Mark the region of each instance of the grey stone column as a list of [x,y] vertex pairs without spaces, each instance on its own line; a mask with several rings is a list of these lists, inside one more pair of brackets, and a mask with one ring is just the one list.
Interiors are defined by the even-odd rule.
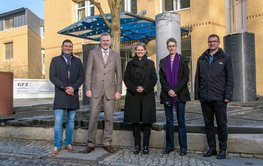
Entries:
[[[168,39],[172,37],[176,39],[177,43],[177,52],[181,54],[181,35],[180,20],[180,16],[178,13],[174,12],[166,12],[156,15],[156,57],[157,63],[156,61],[157,69],[157,74],[159,71],[159,61],[163,58],[168,55],[168,52],[166,45],[167,38]],[[158,92],[157,90],[159,96],[160,93],[160,84],[158,80]]]
[[225,0],[226,4],[226,26],[228,35],[224,37],[224,44],[225,52],[231,56],[233,63],[234,76],[235,84],[233,97],[233,101],[237,101],[242,102],[252,101],[256,100],[256,83],[255,60],[255,34],[247,32],[247,12],[246,14],[247,6],[247,2],[243,0]]
[[228,35],[224,37],[224,46],[225,52],[231,56],[233,65],[234,77],[234,84],[235,82],[233,97],[233,101],[243,102],[252,101],[256,100],[256,84],[255,61],[255,37],[253,33],[250,33],[246,32],[244,33],[239,33]]

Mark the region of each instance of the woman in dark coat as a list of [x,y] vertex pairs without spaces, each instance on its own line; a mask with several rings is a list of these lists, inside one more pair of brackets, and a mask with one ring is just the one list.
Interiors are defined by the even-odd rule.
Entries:
[[160,68],[159,73],[160,82],[161,86],[161,92],[160,96],[162,105],[163,103],[165,108],[166,122],[166,146],[163,154],[168,154],[174,150],[174,126],[173,122],[174,122],[173,110],[176,110],[177,119],[178,123],[178,127],[179,133],[178,131],[180,150],[180,155],[182,156],[186,155],[187,147],[187,139],[185,121],[185,109],[186,101],[190,101],[190,96],[187,84],[189,80],[189,71],[188,62],[186,58],[176,52],[177,44],[176,40],[173,38],[169,38],[166,43],[169,55],[164,58],[160,61],[159,68]]
[[156,106],[155,101],[154,86],[156,85],[157,79],[155,67],[153,61],[147,59],[146,51],[146,47],[143,43],[138,43],[135,48],[135,56],[127,65],[124,77],[124,82],[127,88],[126,98],[125,99],[125,103],[124,122],[128,123],[132,123],[133,133],[135,145],[134,154],[138,154],[140,152],[141,138],[141,128],[143,131],[143,153],[148,155],[149,151],[149,143],[151,128],[152,123],[156,122]]

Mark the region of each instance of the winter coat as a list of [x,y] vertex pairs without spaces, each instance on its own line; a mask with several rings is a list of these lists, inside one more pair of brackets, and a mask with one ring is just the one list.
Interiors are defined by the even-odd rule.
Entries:
[[[173,89],[175,92],[177,96],[177,102],[185,102],[190,100],[190,95],[187,84],[189,80],[189,70],[188,61],[185,56],[181,55],[179,55],[180,57],[178,75],[178,81],[176,85]],[[162,104],[166,104],[169,103],[169,98],[168,91],[173,88],[170,88],[168,85],[166,77],[166,62],[168,57],[169,59],[169,55],[164,58],[160,60],[159,69],[159,76],[161,87],[160,99],[161,99],[160,103]]]
[[[50,65],[50,80],[55,86],[55,94],[53,106],[53,109],[79,109],[79,87],[80,87],[84,80],[84,71],[82,63],[80,59],[74,56],[72,56],[71,62],[71,66],[70,79],[68,79],[68,75],[67,66],[66,62],[62,55],[53,58]],[[74,90],[74,94],[73,96],[69,95],[65,92],[65,88],[68,86],[72,86]]]
[[[152,123],[156,122],[156,107],[154,90],[154,86],[155,86],[157,81],[156,70],[153,61],[147,59],[146,54],[142,59],[143,64],[142,65],[142,77],[138,78],[136,71],[138,70],[137,65],[136,67],[136,62],[139,59],[135,56],[127,65],[124,77],[124,82],[127,88],[126,99],[125,97],[124,118],[124,122],[131,123],[137,123],[141,122],[146,123]],[[144,92],[140,93],[136,92],[137,86],[141,86],[144,88]]]
[[226,55],[220,47],[217,53],[213,55],[214,58],[211,64],[209,64],[209,58],[208,56],[209,50],[206,50],[199,58],[197,62],[197,66],[195,78],[195,99],[197,100],[214,101],[222,101],[225,99],[231,100],[233,95],[234,82],[233,73],[232,62],[230,56]]

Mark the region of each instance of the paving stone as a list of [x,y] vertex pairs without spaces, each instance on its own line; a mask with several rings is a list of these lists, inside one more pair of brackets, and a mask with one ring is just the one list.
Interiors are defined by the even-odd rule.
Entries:
[[240,156],[243,157],[248,158],[252,158],[254,156],[251,154],[247,154],[241,153]]
[[217,160],[215,156],[211,158],[204,158],[197,154],[188,152],[187,156],[181,156],[176,152],[171,153],[168,155],[162,155],[162,149],[158,149],[152,148],[149,154],[145,155],[141,153],[137,155],[134,155],[132,149],[127,147],[119,148],[117,150],[114,154],[110,154],[106,152],[103,148],[97,147],[96,150],[89,154],[84,154],[83,152],[84,146],[74,146],[75,152],[73,153],[62,151],[59,155],[51,157],[47,157],[51,149],[52,151],[52,142],[46,141],[25,140],[17,139],[0,138],[0,165],[7,166],[29,166],[74,166],[95,165],[114,166],[158,166],[162,165],[169,166],[180,166],[184,165],[193,166],[211,166],[230,165],[241,165],[238,163],[256,164],[263,165],[263,160],[238,157],[229,157],[225,160]]

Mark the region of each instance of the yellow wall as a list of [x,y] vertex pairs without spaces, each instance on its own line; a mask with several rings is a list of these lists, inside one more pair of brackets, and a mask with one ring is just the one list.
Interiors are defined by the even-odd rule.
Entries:
[[[40,60],[41,56],[40,52],[41,50],[40,45],[41,47],[41,40],[39,36],[27,26],[23,26],[16,28],[10,29],[3,31],[0,32],[0,48],[1,52],[0,57],[0,71],[10,71],[14,73],[14,77],[17,78],[41,78],[41,70],[39,70],[39,66],[41,66],[41,62]],[[9,60],[5,60],[5,45],[3,44],[13,42],[13,59]]]
[[[207,39],[209,35],[213,33],[218,34],[222,41],[223,37],[226,33],[225,17],[225,4],[223,0],[220,4],[217,0],[211,0],[207,1],[201,0],[191,0],[190,3],[190,9],[183,10],[179,11],[180,15],[181,25],[183,27],[190,27],[192,30],[191,34],[192,56],[192,70],[193,68],[192,74],[193,72],[192,76],[193,78],[195,74],[196,64],[198,57],[208,48],[207,43]],[[223,43],[221,41],[221,47],[223,47]]]
[[73,41],[74,45],[74,51],[81,52],[82,52],[82,45],[83,39],[79,39],[75,37],[72,37],[58,34],[57,32],[62,29],[70,25],[75,22],[76,22],[76,13],[75,4],[73,1],[69,0],[45,0],[44,3],[44,20],[45,36],[44,40],[45,52],[45,78],[49,78],[49,68],[52,57],[59,55],[61,52],[61,44],[65,39],[69,39]]
[[[226,29],[225,0],[190,0],[190,9],[187,9],[178,11],[180,14],[181,26],[193,29],[192,30],[191,35],[192,59],[193,77],[195,72],[197,58],[208,48],[207,43],[207,38],[210,34],[215,33],[219,35],[221,40],[221,46],[223,49],[223,38],[226,34]],[[46,58],[46,78],[48,78],[49,66],[51,58],[56,55],[60,54],[60,46],[62,41],[67,38],[71,39],[74,44],[74,52],[82,52],[81,47],[83,42],[90,43],[91,41],[57,34],[58,31],[76,22],[76,8],[75,2],[68,0],[69,1],[61,0],[45,0],[44,2],[45,10],[44,8],[45,18],[45,35],[44,42]],[[263,31],[261,30],[263,26],[263,0],[247,0],[248,30],[249,31],[255,33],[256,39],[256,66],[261,66],[263,63],[263,50],[261,46],[263,38]],[[159,0],[137,0],[137,11],[146,10],[147,12],[146,17],[155,18],[155,14],[159,14]],[[256,71],[257,77],[257,94],[263,95],[263,75],[260,75],[258,67]],[[106,9],[105,13],[109,12],[108,4],[106,0],[99,0],[102,4],[104,10]],[[95,14],[99,14],[97,10],[95,9]]]
[[41,71],[42,71],[41,53],[41,37],[29,28],[28,29],[28,77],[31,78],[40,79],[42,75]]
[[155,1],[151,0],[137,0],[137,11],[138,13],[142,11],[142,10],[146,10],[146,15],[144,16],[149,17],[155,19],[155,15],[157,14],[156,12],[156,8],[154,8],[158,6],[158,2],[157,4],[153,2]]
[[[3,31],[0,32],[0,45],[1,57],[2,57],[0,61],[0,71],[10,71],[14,73],[14,77],[17,78],[28,78],[28,42],[27,38],[28,34],[28,29],[27,25],[22,27],[16,28]],[[4,60],[5,54],[5,47],[4,43],[8,43],[9,42],[13,42],[13,59],[9,60]]]
[[256,64],[256,78],[257,94],[262,95],[263,95],[263,75],[261,72],[261,68],[260,68],[263,64],[263,49],[262,45],[263,41],[263,33],[262,29],[263,25],[263,1],[261,0],[248,0],[247,3],[247,26],[248,32],[253,32],[255,35],[255,44]]

